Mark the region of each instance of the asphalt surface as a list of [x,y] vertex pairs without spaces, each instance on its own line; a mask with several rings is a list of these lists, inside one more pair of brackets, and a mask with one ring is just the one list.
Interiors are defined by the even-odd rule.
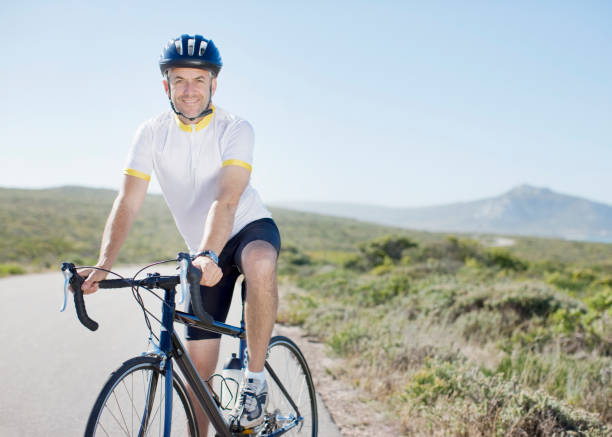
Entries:
[[[72,300],[64,313],[58,311],[63,298],[63,278],[58,268],[58,273],[48,273],[0,279],[0,318],[1,322],[0,339],[1,350],[0,357],[0,436],[59,436],[66,437],[83,435],[87,419],[99,392],[111,373],[125,361],[147,350],[148,334],[142,314],[128,289],[118,290],[102,290],[85,298],[89,316],[101,324],[97,331],[91,332],[78,322]],[[325,437],[341,436],[319,397],[319,435]],[[238,324],[240,319],[239,293],[237,289],[227,323]],[[236,339],[222,339],[220,363],[236,349]],[[118,269],[119,273],[129,275],[135,269]],[[174,270],[158,270],[163,274],[174,274]],[[157,309],[156,299],[146,299]]]

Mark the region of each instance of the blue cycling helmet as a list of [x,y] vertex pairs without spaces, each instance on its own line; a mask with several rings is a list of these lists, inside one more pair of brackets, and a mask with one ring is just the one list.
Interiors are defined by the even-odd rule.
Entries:
[[192,35],[184,34],[179,37],[171,40],[164,46],[159,62],[161,73],[165,75],[168,69],[174,67],[197,68],[208,70],[212,72],[215,77],[219,74],[222,66],[222,60],[219,51],[212,40],[208,40],[199,35]]

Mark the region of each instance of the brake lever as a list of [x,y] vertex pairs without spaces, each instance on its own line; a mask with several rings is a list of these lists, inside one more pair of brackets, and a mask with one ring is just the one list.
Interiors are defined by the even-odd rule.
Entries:
[[75,308],[79,321],[86,327],[92,331],[94,331],[98,329],[99,324],[90,318],[87,313],[81,287],[85,279],[79,276],[73,263],[62,263],[62,270],[66,279],[64,290],[64,303],[61,309],[62,312],[67,305],[68,291],[68,283],[72,286]]
[[187,279],[187,274],[189,263],[188,259],[184,258],[181,258],[179,263],[180,265],[180,291],[181,291],[179,300],[178,304],[183,304],[185,299],[186,294],[190,292],[190,287],[189,283]]
[[64,283],[64,294],[63,303],[60,309],[60,312],[64,312],[66,308],[67,304],[68,297],[69,291],[69,284],[71,279],[73,275],[69,268],[68,267],[64,268],[62,265],[62,269],[65,280]]

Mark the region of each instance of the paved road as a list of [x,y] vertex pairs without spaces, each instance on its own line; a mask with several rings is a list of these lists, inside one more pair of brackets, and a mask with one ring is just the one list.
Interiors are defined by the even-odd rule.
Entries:
[[[0,357],[0,436],[18,437],[23,436],[82,436],[90,410],[99,392],[110,373],[124,361],[146,350],[148,334],[142,315],[128,290],[104,290],[86,298],[89,315],[100,324],[98,331],[92,332],[83,327],[77,320],[72,302],[64,314],[58,312],[62,297],[63,278],[59,272],[6,278],[0,280],[0,295],[2,299],[0,307],[0,343],[2,351]],[[319,436],[340,436],[338,429],[332,422],[321,400],[319,398],[320,424]],[[227,357],[235,348],[233,338],[222,342],[221,357]],[[239,298],[232,306],[228,322],[237,323],[240,318]],[[120,273],[127,275],[134,270],[120,269]]]

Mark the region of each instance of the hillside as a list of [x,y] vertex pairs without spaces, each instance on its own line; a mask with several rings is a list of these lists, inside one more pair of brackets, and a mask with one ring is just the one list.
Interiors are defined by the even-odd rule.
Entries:
[[601,242],[612,242],[612,206],[554,192],[551,189],[522,185],[496,197],[468,202],[421,208],[393,208],[363,205],[324,203],[285,203],[280,206],[292,209],[358,219],[392,226],[433,231],[460,232],[471,232],[549,237],[573,240]]
[[[38,190],[0,188],[0,263],[23,263],[33,269],[54,268],[60,260],[69,259],[85,264],[93,263],[97,259],[101,235],[116,192],[111,190],[76,187],[61,187]],[[357,244],[382,235],[393,233],[406,236],[422,243],[429,243],[444,240],[445,234],[396,228],[348,219],[294,211],[280,208],[270,208],[279,225],[284,246],[296,246],[303,250],[314,251],[357,251]],[[143,263],[166,257],[171,257],[184,248],[184,243],[177,230],[161,195],[149,194],[120,254],[119,263]],[[590,264],[612,258],[612,244],[589,244],[551,239],[512,237],[509,250],[524,258],[536,260],[546,259],[564,263]],[[467,232],[464,236],[476,239],[487,245],[496,244],[497,236],[486,234],[471,235]]]
[[[78,263],[90,264],[96,261],[104,225],[116,193],[111,190],[93,189],[78,187],[63,187],[39,190],[0,189],[0,220],[2,224],[0,231],[0,262],[4,263],[11,262],[47,268],[57,266],[61,260],[73,260]],[[156,258],[175,256],[178,249],[183,245],[182,240],[175,228],[172,218],[161,196],[147,196],[141,213],[137,219],[125,245],[120,254],[119,262],[130,263],[146,262],[151,259],[152,254],[157,254]]]

